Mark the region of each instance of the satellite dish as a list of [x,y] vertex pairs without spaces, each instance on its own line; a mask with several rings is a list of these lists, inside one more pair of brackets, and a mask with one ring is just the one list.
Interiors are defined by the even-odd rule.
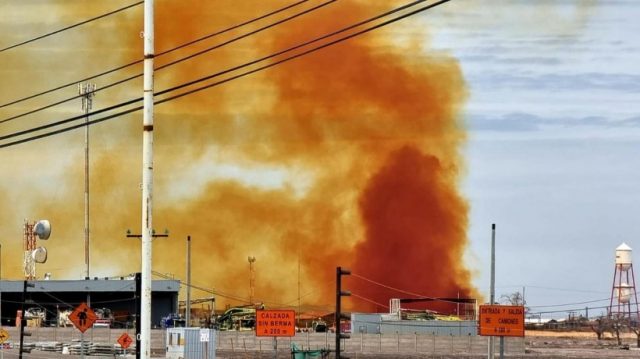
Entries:
[[39,220],[39,221],[35,223],[33,230],[34,232],[40,239],[45,240],[49,238],[51,231],[51,226],[49,221],[47,220]]
[[37,263],[45,263],[47,259],[47,252],[46,248],[42,247],[38,247],[32,252],[32,256],[33,260]]

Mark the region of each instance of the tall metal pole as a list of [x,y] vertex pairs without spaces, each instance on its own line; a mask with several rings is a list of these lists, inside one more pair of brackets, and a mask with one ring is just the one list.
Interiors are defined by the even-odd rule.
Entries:
[[248,257],[250,276],[250,283],[249,281],[250,287],[250,296],[249,300],[251,305],[255,304],[254,303],[255,285],[255,271],[253,263],[255,263],[256,259],[255,257],[251,256]]
[[24,320],[25,316],[24,310],[25,311],[24,305],[26,300],[26,295],[28,284],[27,280],[24,280],[23,282],[22,301],[21,299],[20,310],[21,314],[20,315],[20,333],[19,344],[19,358],[22,359],[23,357],[24,335],[24,330],[25,324]]
[[85,144],[84,153],[85,167],[84,190],[84,237],[85,259],[85,278],[90,278],[90,248],[89,244],[90,236],[89,207],[89,135],[88,114],[92,107],[92,100],[95,94],[96,84],[85,83],[83,84],[78,84],[78,91],[82,98],[82,108],[85,114]]
[[[2,270],[1,272],[2,266],[2,246],[0,242],[0,328],[2,328],[2,290],[1,286],[2,282]],[[4,355],[4,348],[0,348],[0,359],[4,358],[3,353]]]
[[142,309],[141,302],[142,294],[141,273],[135,273],[135,295],[134,295],[136,306],[136,313],[135,328],[136,338],[135,359],[141,359],[140,353],[141,347],[140,341],[141,337],[141,323],[140,316]]
[[[490,290],[490,304],[495,304],[495,239],[496,225],[492,223],[491,251],[491,267]],[[490,359],[494,359],[494,337],[490,335],[489,339],[488,358]]]
[[150,359],[151,304],[152,231],[153,168],[153,129],[154,118],[153,97],[154,79],[153,75],[154,65],[154,0],[144,0],[144,61],[143,84],[143,129],[142,210],[142,228],[141,233],[142,237],[141,262],[142,287],[141,320],[141,358]]
[[336,330],[335,349],[336,351],[335,358],[338,359],[340,358],[341,344],[340,340],[341,340],[339,333],[340,333],[340,324],[341,302],[341,267],[337,267],[336,274],[336,303],[335,324]]
[[191,238],[189,235],[187,238],[187,252],[186,275],[187,283],[186,304],[185,315],[186,323],[186,327],[190,327],[191,305]]
[[[301,301],[300,282],[300,248],[298,246],[298,270],[297,277],[298,275],[297,282],[298,282],[297,285],[298,298],[297,299],[298,303],[297,314],[296,318],[299,318],[301,306]],[[298,325],[298,323],[295,324]]]

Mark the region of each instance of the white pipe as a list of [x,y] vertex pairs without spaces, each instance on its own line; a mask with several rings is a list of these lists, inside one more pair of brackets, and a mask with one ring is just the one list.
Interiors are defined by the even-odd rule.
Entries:
[[153,93],[154,77],[153,73],[154,61],[154,0],[144,0],[144,65],[143,88],[143,143],[142,196],[142,216],[141,283],[142,291],[140,319],[141,323],[140,330],[140,350],[141,358],[150,359],[151,303],[152,238],[153,158],[153,119],[154,115],[153,102]]

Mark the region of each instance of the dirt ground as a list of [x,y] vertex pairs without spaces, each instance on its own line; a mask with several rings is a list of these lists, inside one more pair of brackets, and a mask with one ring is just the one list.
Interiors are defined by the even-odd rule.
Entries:
[[526,358],[532,357],[549,358],[583,358],[587,359],[596,358],[636,358],[640,357],[640,350],[637,346],[637,336],[633,333],[621,333],[621,337],[622,345],[618,345],[616,338],[607,332],[600,341],[594,332],[586,331],[527,331],[525,339],[526,354]]

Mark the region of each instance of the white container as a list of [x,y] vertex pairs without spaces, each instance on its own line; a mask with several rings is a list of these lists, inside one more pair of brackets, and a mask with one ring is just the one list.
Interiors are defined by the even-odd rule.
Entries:
[[622,283],[620,287],[618,289],[618,299],[619,303],[626,304],[630,302],[633,291],[630,285],[626,283]]
[[631,267],[632,259],[632,249],[626,243],[622,243],[619,247],[616,248],[616,257],[615,264],[620,266],[621,270],[627,270]]

